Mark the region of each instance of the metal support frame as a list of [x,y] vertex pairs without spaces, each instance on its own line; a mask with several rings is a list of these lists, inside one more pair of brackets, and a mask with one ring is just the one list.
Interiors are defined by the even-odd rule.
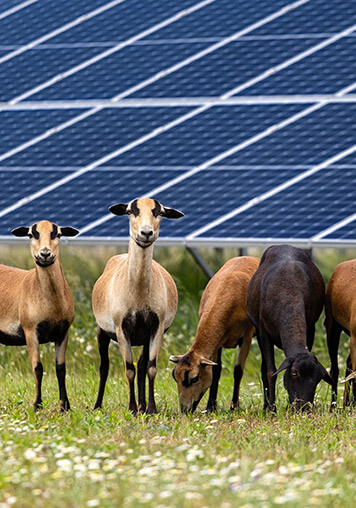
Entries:
[[212,269],[205,261],[196,248],[188,247],[187,245],[186,249],[192,256],[196,262],[210,280],[213,277],[215,273]]

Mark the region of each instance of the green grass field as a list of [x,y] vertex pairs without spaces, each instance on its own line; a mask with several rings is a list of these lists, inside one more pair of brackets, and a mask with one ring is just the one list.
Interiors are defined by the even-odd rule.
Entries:
[[[90,295],[93,284],[101,272],[107,259],[119,249],[62,246],[61,260],[75,299],[76,319],[71,331],[67,359],[67,387],[72,409],[68,414],[58,414],[58,392],[54,366],[53,345],[41,346],[44,369],[43,387],[44,409],[35,414],[31,407],[34,394],[34,381],[26,348],[0,347],[0,373],[1,381],[0,404],[0,507],[130,507],[143,506],[159,508],[168,507],[270,507],[282,505],[292,507],[350,507],[356,504],[356,412],[340,407],[335,413],[329,413],[330,387],[321,382],[317,389],[315,409],[311,414],[296,414],[289,410],[281,375],[277,387],[278,414],[274,417],[263,412],[259,349],[254,340],[247,362],[241,390],[241,409],[232,414],[228,409],[233,385],[232,374],[236,350],[225,351],[218,400],[218,411],[210,415],[204,412],[206,395],[193,415],[180,415],[175,383],[171,375],[170,354],[181,354],[188,350],[194,338],[200,296],[207,280],[185,250],[156,248],[155,256],[174,276],[179,289],[180,303],[175,321],[168,333],[161,353],[156,384],[158,415],[133,417],[127,410],[128,390],[120,355],[114,342],[110,348],[111,365],[102,411],[93,411],[99,379],[95,324],[91,311]],[[319,251],[314,258],[326,281],[338,262],[355,256],[355,252]],[[1,263],[27,268],[34,266],[27,247],[0,247]],[[321,319],[317,328],[314,351],[322,363],[330,368]],[[237,251],[211,251],[204,255],[216,270]],[[340,372],[344,371],[349,345],[349,338],[343,334],[340,349]],[[276,359],[281,362],[282,356],[278,352]]]

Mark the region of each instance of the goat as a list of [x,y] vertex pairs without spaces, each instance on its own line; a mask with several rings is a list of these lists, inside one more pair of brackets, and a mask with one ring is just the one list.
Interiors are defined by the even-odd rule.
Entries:
[[[250,282],[247,292],[247,312],[256,329],[258,341],[262,357],[261,371],[264,390],[264,408],[275,412],[275,389],[276,375],[285,369],[284,384],[288,392],[290,402],[295,405],[296,409],[305,408],[313,403],[316,387],[322,378],[331,385],[331,379],[326,370],[311,352],[315,333],[315,324],[324,308],[325,286],[322,276],[306,251],[287,245],[276,245],[268,248],[263,254],[259,267]],[[274,360],[274,345],[283,350],[286,357],[277,371]]]
[[[356,404],[356,385],[355,381],[356,375],[356,290],[356,260],[349,260],[341,263],[337,266],[332,274],[328,284],[326,292],[325,319],[325,324],[327,335],[327,341],[331,365],[330,375],[332,380],[332,400],[331,407],[336,406],[337,396],[337,386],[339,370],[338,367],[338,350],[341,331],[343,331],[350,336],[350,354],[347,360],[346,375],[345,373],[346,381],[344,396],[344,405]],[[350,381],[352,381],[352,396],[350,396]]]
[[[98,326],[97,338],[101,361],[100,368],[100,380],[98,394],[94,409],[101,408],[109,367],[108,351],[110,340],[117,341],[123,359],[130,392],[129,409],[134,413],[146,411],[145,381],[147,373],[149,381],[149,397],[147,409],[148,415],[157,412],[154,396],[154,382],[157,371],[157,361],[165,332],[170,327],[176,312],[178,299],[176,286],[170,274],[153,259],[154,242],[157,238],[162,217],[173,219],[183,217],[183,212],[163,206],[157,200],[143,198],[135,199],[128,204],[118,204],[110,206],[109,210],[115,215],[129,214],[130,227],[129,253],[112,257],[108,262],[103,273],[93,288],[92,300],[93,310]],[[131,346],[144,346],[138,364],[138,407],[136,402],[134,388],[135,368],[133,363]]]
[[199,324],[194,342],[189,352],[184,355],[171,356],[170,361],[177,363],[173,371],[173,377],[177,383],[180,403],[182,411],[194,411],[206,391],[210,387],[209,397],[206,408],[208,412],[215,411],[217,406],[216,400],[221,369],[221,356],[222,348],[235,348],[238,344],[240,348],[234,371],[234,385],[231,409],[239,405],[239,389],[246,359],[248,355],[255,330],[247,315],[246,304],[246,294],[249,281],[258,267],[260,259],[253,257],[238,257],[227,261],[219,271],[212,277],[202,295],[199,312]]
[[11,346],[27,346],[35,380],[35,396],[33,404],[35,411],[42,406],[41,390],[43,370],[39,352],[39,344],[55,342],[56,372],[59,386],[60,404],[61,411],[66,411],[70,409],[65,383],[66,368],[65,363],[65,357],[68,339],[68,330],[74,319],[74,309],[71,291],[65,278],[59,258],[59,245],[61,236],[75,236],[80,232],[76,229],[71,227],[61,227],[49,221],[40,221],[29,227],[18,227],[12,230],[12,234],[17,237],[29,236],[31,253],[35,263],[35,268],[30,270],[24,270],[8,266],[0,265],[0,343]]

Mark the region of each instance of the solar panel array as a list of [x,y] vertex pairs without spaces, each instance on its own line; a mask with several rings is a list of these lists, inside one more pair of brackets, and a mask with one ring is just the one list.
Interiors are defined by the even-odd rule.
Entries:
[[352,0],[329,2],[322,0],[239,0],[149,0],[75,0],[2,0],[0,16],[0,238],[8,242],[10,229],[46,218],[63,225],[73,225],[82,231],[76,242],[127,242],[128,222],[107,212],[108,205],[146,195],[185,212],[184,220],[162,222],[160,240],[163,245],[261,245],[275,241],[314,245],[356,246],[356,142],[355,129],[356,107],[356,3]]

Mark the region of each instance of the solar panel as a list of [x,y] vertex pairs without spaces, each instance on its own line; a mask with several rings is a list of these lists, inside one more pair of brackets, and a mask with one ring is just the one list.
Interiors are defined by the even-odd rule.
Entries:
[[69,0],[3,1],[0,12],[0,240],[10,241],[10,229],[45,218],[78,227],[82,233],[74,242],[128,242],[128,222],[113,216],[106,210],[111,203],[148,195],[185,212],[184,220],[161,223],[160,244],[196,246],[263,245],[279,241],[308,246],[356,246],[355,228],[356,176],[356,92],[356,7],[353,0],[329,4],[321,0],[236,1],[232,0],[151,0],[112,0],[74,1]]

